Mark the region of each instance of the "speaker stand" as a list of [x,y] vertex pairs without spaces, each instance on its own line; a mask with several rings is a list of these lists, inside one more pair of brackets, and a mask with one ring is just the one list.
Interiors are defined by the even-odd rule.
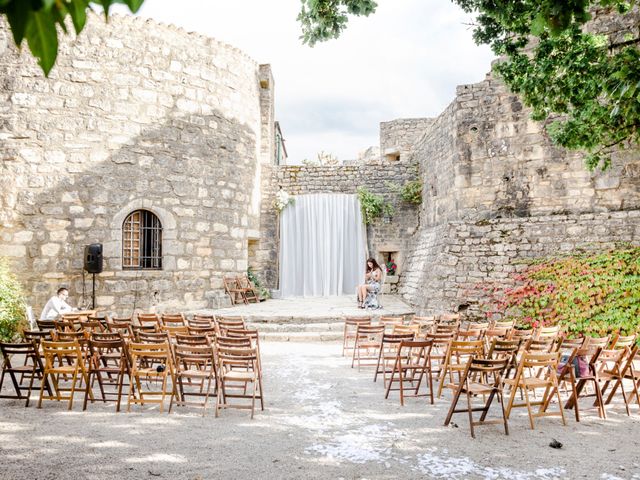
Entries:
[[95,308],[95,273],[93,273],[92,276],[92,310],[96,309]]

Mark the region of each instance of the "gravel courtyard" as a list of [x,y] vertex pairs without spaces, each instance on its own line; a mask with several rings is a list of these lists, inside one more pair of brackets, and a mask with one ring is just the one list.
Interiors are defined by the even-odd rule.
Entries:
[[[96,403],[83,412],[79,401],[69,413],[65,405],[48,401],[41,411],[13,400],[0,399],[0,478],[7,479],[263,479],[390,479],[394,478],[491,479],[552,479],[557,478],[640,479],[640,452],[636,443],[640,437],[640,414],[635,404],[630,419],[619,404],[608,409],[609,419],[600,421],[594,411],[586,412],[580,424],[575,423],[572,412],[567,412],[568,427],[563,427],[559,418],[540,419],[534,432],[530,430],[525,412],[518,408],[510,422],[511,435],[505,436],[500,426],[478,426],[476,440],[471,439],[466,414],[456,415],[453,427],[442,426],[451,397],[447,395],[432,407],[425,398],[408,400],[405,407],[400,407],[397,394],[385,402],[382,383],[372,383],[373,372],[350,369],[350,362],[341,357],[338,343],[263,343],[266,408],[251,420],[247,411],[226,410],[216,419],[212,408],[203,419],[199,409],[181,407],[169,415],[154,408],[135,408],[135,412],[115,414],[115,405]],[[548,447],[553,438],[564,444],[560,450]]]

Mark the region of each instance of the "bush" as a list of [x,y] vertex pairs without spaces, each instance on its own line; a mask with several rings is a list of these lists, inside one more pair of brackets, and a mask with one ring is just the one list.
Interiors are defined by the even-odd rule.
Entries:
[[0,259],[0,340],[7,342],[15,340],[28,325],[26,317],[26,305],[21,285],[10,271],[6,259]]
[[559,325],[570,335],[603,336],[616,332],[624,335],[636,333],[640,326],[640,247],[631,247],[602,253],[580,254],[541,261],[530,266],[524,273],[514,276],[516,286],[507,288],[484,286],[482,290],[491,292],[485,307],[489,315],[496,312],[501,316],[514,316],[520,328],[555,325]]

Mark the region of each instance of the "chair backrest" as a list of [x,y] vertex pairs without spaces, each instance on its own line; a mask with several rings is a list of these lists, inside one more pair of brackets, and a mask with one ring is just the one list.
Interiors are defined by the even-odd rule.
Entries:
[[[55,330],[61,332],[74,332],[80,329],[76,328],[76,324],[69,320],[60,319],[62,320],[54,320],[53,322]],[[80,324],[78,321],[77,326],[78,324],[78,328]]]
[[424,334],[432,332],[435,327],[436,321],[435,316],[419,316],[415,315],[409,320],[409,325],[419,325],[420,329],[419,330],[420,334]]
[[106,324],[107,331],[111,333],[119,333],[125,338],[130,338],[134,336],[133,330],[130,322],[121,322],[113,319]]
[[398,348],[397,359],[407,359],[415,366],[416,363],[420,363],[426,366],[428,363],[430,357],[430,353],[433,346],[433,340],[402,340]]
[[440,324],[456,324],[458,327],[460,322],[461,316],[459,313],[444,313],[439,315],[438,322]]
[[2,353],[4,364],[11,367],[11,355],[23,355],[26,357],[37,357],[38,353],[36,343],[32,342],[16,343],[0,342],[0,350]]
[[407,333],[383,333],[382,340],[383,347],[390,345],[398,345],[404,341],[409,341],[414,340],[415,336],[413,332]]
[[452,324],[436,324],[435,329],[435,333],[441,334],[444,333],[448,333],[455,334],[458,330],[459,326],[456,321],[456,323]]
[[555,338],[559,336],[560,332],[560,327],[561,326],[557,325],[555,326],[543,327],[539,328],[536,335],[539,339],[548,337]]
[[444,347],[448,346],[455,336],[455,332],[445,332],[441,333],[430,333],[426,335],[426,340],[432,340],[435,347]]
[[515,339],[518,338],[525,340],[527,340],[533,338],[534,334],[533,330],[531,329],[520,329],[514,328],[511,332],[511,338]]
[[500,388],[505,371],[510,364],[510,358],[498,358],[488,359],[472,356],[467,364],[463,378],[473,379],[473,382],[482,383],[486,385],[492,385],[497,388]]
[[370,325],[372,320],[372,316],[368,316],[366,317],[345,317],[345,325],[348,327],[356,327],[359,325]]
[[138,325],[143,326],[152,325],[161,326],[161,320],[159,315],[155,313],[137,313],[137,319]]
[[479,329],[470,329],[468,330],[458,330],[456,334],[456,340],[481,340],[484,335],[484,331]]
[[122,341],[125,339],[120,332],[90,332],[90,341],[105,342],[118,341]]
[[529,339],[524,347],[526,351],[534,352],[532,351],[543,352],[549,352],[553,351],[556,344],[556,336],[548,336],[546,337],[541,337],[537,339],[533,337],[529,338]]
[[252,344],[250,337],[236,337],[218,336],[215,343],[218,348],[251,348]]
[[404,323],[404,317],[402,316],[380,316],[378,324],[390,328],[390,329],[397,325],[403,325]]
[[83,358],[79,343],[75,340],[71,341],[48,341],[44,340],[40,343],[45,361],[48,366],[53,366],[55,362],[65,358],[70,360],[73,359],[73,366],[76,366],[82,362],[83,362]]
[[162,343],[169,342],[169,337],[167,332],[153,332],[137,331],[137,340],[139,343],[150,344],[158,344]]
[[187,325],[195,327],[209,327],[214,326],[215,316],[213,315],[201,315],[195,314],[191,319],[187,319]]
[[93,368],[99,369],[104,368],[113,368],[107,361],[116,361],[118,367],[124,372],[129,372],[129,358],[126,344],[124,340],[118,337],[110,339],[106,336],[114,334],[105,334],[95,333],[89,341],[88,346],[93,363]]
[[595,349],[596,348],[606,348],[610,340],[610,336],[606,336],[604,337],[587,337],[586,341],[584,346]]
[[505,328],[510,329],[514,327],[515,325],[515,320],[499,320],[501,321],[496,321],[492,322],[491,328]]
[[96,320],[88,320],[86,321],[81,321],[80,324],[81,330],[82,330],[90,332],[103,332],[106,330],[105,329],[100,321]]
[[491,340],[495,338],[502,339],[506,339],[509,335],[511,328],[509,327],[493,327],[485,330],[485,337]]
[[31,343],[35,342],[35,344],[39,346],[39,345],[42,340],[46,340],[50,341],[52,340],[51,331],[27,330],[22,331],[24,337],[27,342]]
[[133,315],[129,316],[111,316],[107,321],[115,322],[132,324],[133,322]]
[[522,356],[521,363],[524,368],[537,368],[550,367],[550,371],[556,372],[559,355],[559,353],[557,352],[548,353],[532,352],[525,351]]
[[204,335],[196,335],[186,334],[188,335],[180,334],[176,334],[174,338],[176,345],[189,346],[207,345],[211,345],[211,339]]
[[418,324],[413,324],[411,325],[393,325],[392,333],[397,334],[412,334],[415,336],[419,335],[422,327]]
[[232,367],[237,366],[250,369],[257,373],[257,362],[258,358],[256,349],[251,347],[236,347],[218,346],[216,353],[219,369],[223,372],[228,369],[227,367],[234,368]]
[[174,348],[176,368],[179,372],[195,368],[200,371],[208,370],[212,376],[215,371],[215,354],[213,346],[209,344],[192,345],[178,344]]
[[181,312],[176,314],[161,314],[161,325],[166,326],[186,326],[186,321],[184,316]]
[[36,322],[37,325],[39,330],[44,331],[50,331],[55,329],[55,324],[53,320],[41,320],[37,319]]
[[53,341],[58,342],[75,342],[82,346],[86,346],[88,341],[88,337],[86,332],[82,331],[65,332],[61,331],[52,331],[52,337]]
[[212,326],[208,327],[204,327],[188,326],[187,328],[189,335],[197,335],[195,336],[201,335],[210,337],[215,338],[217,332],[215,327]]
[[177,334],[187,335],[188,333],[188,327],[184,325],[175,326],[169,325],[162,325],[161,328],[161,332],[165,332],[170,336],[168,337],[172,338]]
[[146,325],[131,325],[130,328],[132,332],[134,338],[138,338],[140,333],[157,333],[160,331],[157,324],[150,324]]
[[632,348],[635,342],[637,335],[634,334],[632,335],[623,336],[618,334],[617,333],[611,341],[610,348],[613,349],[617,349]]
[[381,339],[385,329],[385,325],[357,325],[356,336],[379,336]]
[[491,343],[487,357],[493,359],[497,358],[510,357],[518,353],[522,344],[522,339],[504,340],[505,339],[494,338]]
[[472,355],[481,356],[484,354],[484,350],[485,346],[483,340],[474,340],[468,341],[452,340],[450,346],[450,351],[452,355],[461,356],[470,356]]
[[246,327],[243,316],[220,316],[216,318],[215,325],[217,329],[219,334],[226,335],[226,331],[228,328],[241,329],[247,328]]
[[164,361],[164,363],[171,363],[171,352],[168,341],[159,343],[139,343],[131,342],[128,346],[128,350],[133,364],[140,360],[152,359],[158,361]]

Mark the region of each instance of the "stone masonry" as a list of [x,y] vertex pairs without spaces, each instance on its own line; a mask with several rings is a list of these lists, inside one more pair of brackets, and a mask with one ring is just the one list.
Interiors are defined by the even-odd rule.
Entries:
[[[97,276],[97,306],[129,314],[133,308],[194,309],[216,307],[227,302],[222,289],[222,275],[246,272],[248,239],[260,237],[260,167],[273,160],[273,82],[268,65],[260,66],[239,50],[215,40],[131,16],[111,18],[107,26],[100,17],[92,15],[84,32],[76,39],[62,43],[56,66],[46,79],[28,54],[16,51],[5,23],[0,25],[0,136],[1,140],[0,256],[9,257],[35,309],[39,309],[60,284],[70,286],[75,301],[87,303],[82,297],[83,245],[96,242],[104,244],[104,271]],[[143,208],[156,214],[162,223],[162,270],[122,270],[122,222],[130,212]],[[88,275],[85,288],[90,291]]]

